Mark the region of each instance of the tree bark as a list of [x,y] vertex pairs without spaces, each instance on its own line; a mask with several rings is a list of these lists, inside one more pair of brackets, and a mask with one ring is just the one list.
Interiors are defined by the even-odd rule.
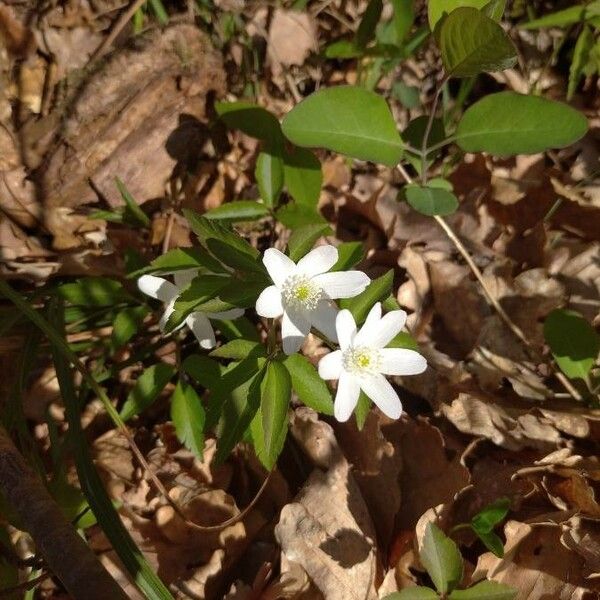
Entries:
[[93,552],[79,535],[73,525],[68,521],[43,484],[26,462],[13,443],[5,429],[0,426],[0,488],[6,500],[18,515],[24,527],[32,537],[38,551],[51,571],[55,574],[75,600],[128,600],[123,590],[109,574]]

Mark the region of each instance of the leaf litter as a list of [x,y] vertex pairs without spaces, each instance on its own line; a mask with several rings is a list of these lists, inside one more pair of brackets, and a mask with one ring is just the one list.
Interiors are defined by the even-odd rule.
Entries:
[[[575,149],[512,159],[468,156],[450,177],[461,206],[448,220],[482,269],[487,286],[531,342],[533,351],[525,349],[494,313],[480,287],[437,225],[397,200],[402,177],[371,165],[324,156],[324,183],[319,205],[335,231],[327,240],[362,241],[367,251],[362,266],[373,278],[393,268],[396,299],[409,313],[408,327],[421,344],[431,366],[425,375],[395,382],[402,392],[406,413],[397,423],[372,410],[360,431],[354,422],[340,426],[301,406],[293,410],[290,440],[279,468],[245,517],[222,530],[200,535],[189,523],[212,527],[237,516],[251,503],[267,474],[243,443],[225,464],[214,464],[215,443],[209,438],[202,460],[181,446],[164,418],[143,417],[132,426],[151,467],[184,512],[181,516],[153,487],[122,436],[110,428],[105,413],[92,402],[82,417],[104,483],[130,533],[176,598],[368,600],[427,581],[417,553],[427,522],[436,522],[447,532],[469,521],[481,508],[503,496],[511,499],[509,518],[496,530],[505,546],[503,559],[490,552],[466,529],[455,534],[465,560],[464,584],[487,578],[516,587],[519,598],[587,599],[600,594],[600,468],[598,457],[600,412],[564,398],[542,335],[543,320],[556,307],[574,308],[597,327],[600,302],[600,215],[597,180],[597,140],[584,139]],[[152,27],[132,43],[123,43],[95,70],[87,74],[88,60],[112,25],[111,8],[95,2],[79,7],[55,6],[37,22],[28,21],[25,5],[0,7],[2,67],[0,93],[0,245],[2,275],[34,284],[58,275],[124,273],[124,250],[132,246],[142,252],[191,244],[187,224],[172,214],[172,201],[204,211],[234,197],[257,197],[253,175],[257,143],[241,134],[207,130],[211,96],[241,98],[245,85],[256,84],[259,103],[281,116],[311,87],[357,82],[354,62],[317,63],[314,56],[323,44],[348,33],[367,3],[322,3],[302,13],[258,3],[219,3],[219,51],[198,26],[175,22],[163,29]],[[26,413],[36,426],[41,448],[48,452],[47,428],[42,427],[48,410],[61,419],[62,405],[50,366],[28,377]],[[91,206],[109,211],[123,205],[114,183],[115,174],[126,181],[131,195],[152,218],[150,231],[90,218]],[[89,542],[132,599],[139,596],[99,527],[87,531]],[[398,75],[405,85],[431,86],[430,65],[411,57]],[[511,89],[525,92],[531,83],[511,70],[500,77]],[[393,111],[402,129],[415,114],[397,102]],[[41,587],[42,597],[56,600],[62,595],[54,581]],[[244,35],[227,40],[226,19],[236,21]],[[540,80],[541,89],[553,89],[559,80],[552,71]],[[2,344],[2,363],[13,363],[14,346]],[[528,32],[522,34],[527,52],[539,57]],[[264,62],[259,72],[245,72],[250,58]],[[120,397],[131,383],[125,379],[110,395]]]

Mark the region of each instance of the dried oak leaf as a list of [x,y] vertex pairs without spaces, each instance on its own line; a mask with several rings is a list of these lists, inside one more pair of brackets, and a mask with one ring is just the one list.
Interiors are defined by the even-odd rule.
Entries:
[[504,558],[501,559],[489,552],[480,556],[473,577],[474,581],[485,578],[506,584],[518,590],[516,600],[548,599],[557,600],[590,600],[597,598],[596,594],[583,585],[584,559],[560,544],[561,531],[559,526],[533,526],[515,521],[508,521],[504,529],[507,541]]
[[131,47],[114,53],[94,73],[89,73],[69,105],[58,140],[38,174],[44,193],[46,226],[55,237],[55,245],[66,248],[79,245],[80,241],[69,228],[69,222],[57,221],[57,211],[96,201],[98,192],[113,206],[122,204],[113,179],[117,175],[124,181],[132,195],[139,202],[164,195],[164,188],[177,164],[187,165],[198,158],[207,135],[206,128],[202,123],[208,93],[223,93],[224,79],[220,56],[210,47],[207,37],[198,29],[188,24],[177,24],[138,38]]

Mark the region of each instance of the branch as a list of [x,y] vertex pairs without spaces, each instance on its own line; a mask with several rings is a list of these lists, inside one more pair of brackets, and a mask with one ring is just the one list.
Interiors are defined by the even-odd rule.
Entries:
[[31,535],[38,551],[43,556],[45,563],[59,579],[75,600],[128,600],[121,588],[109,574],[93,552],[68,521],[43,484],[37,477],[16,448],[5,429],[0,426],[0,488],[6,500],[18,515],[24,527]]

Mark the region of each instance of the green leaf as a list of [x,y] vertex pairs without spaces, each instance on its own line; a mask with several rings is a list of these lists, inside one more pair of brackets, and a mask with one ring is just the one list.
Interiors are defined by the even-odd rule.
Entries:
[[361,324],[366,318],[368,313],[375,303],[386,299],[391,292],[393,283],[393,270],[390,270],[380,277],[372,281],[364,291],[356,297],[348,299],[344,299],[340,301],[340,307],[350,310],[354,317],[357,324]]
[[410,30],[414,22],[415,16],[414,0],[391,0],[393,11],[392,21],[394,32],[394,43],[398,46],[403,42]]
[[322,217],[316,209],[294,202],[290,202],[276,210],[276,218],[286,227],[293,230],[310,225],[326,225],[327,221]]
[[441,20],[444,14],[449,14],[456,9],[460,7],[470,7],[478,9],[483,9],[490,0],[428,0],[428,18],[431,31],[434,31],[437,23]]
[[173,313],[169,316],[165,330],[167,332],[173,331],[193,311],[198,310],[198,306],[218,296],[222,289],[229,283],[230,279],[219,275],[201,275],[194,278],[191,282],[180,294],[175,301]]
[[413,86],[409,86],[403,82],[399,81],[392,86],[392,96],[396,99],[406,108],[415,108],[420,105],[420,93],[418,88]]
[[349,40],[341,39],[333,42],[324,49],[323,54],[326,58],[337,59],[348,59],[358,57],[364,55],[364,49],[357,46],[354,40]]
[[294,147],[284,154],[284,181],[288,192],[297,203],[303,205],[316,209],[320,194],[323,176],[322,177],[321,163],[314,153],[307,149],[298,147]]
[[208,254],[207,250],[197,247],[195,248],[175,248],[153,260],[149,265],[131,273],[128,277],[136,277],[144,273],[150,272],[165,273],[172,273],[181,270],[197,269],[201,271],[205,271],[219,273],[225,271],[221,264]]
[[364,259],[365,255],[364,245],[360,242],[343,242],[337,246],[339,258],[335,265],[329,271],[338,271],[349,270]]
[[[423,115],[411,120],[403,132],[403,137],[413,148],[421,149],[427,126],[429,119],[428,115]],[[428,136],[428,147],[436,145],[443,141],[446,136],[444,126],[442,119],[434,118],[431,129]]]
[[442,22],[439,32],[438,41],[446,74],[455,77],[470,77],[485,71],[499,71],[512,67],[517,61],[516,51],[512,42],[500,25],[475,8],[463,7],[455,10]]
[[588,25],[584,25],[581,32],[578,37],[575,46],[569,72],[569,76],[567,96],[568,102],[572,98],[579,82],[584,74],[584,70],[588,62],[590,53],[595,43],[593,31]]
[[241,101],[239,102],[215,102],[215,108],[217,113],[222,121],[231,129],[238,129],[249,136],[269,142],[276,148],[280,146],[282,141],[281,127],[276,117],[271,113],[263,108],[251,103]]
[[448,215],[454,213],[458,207],[458,200],[453,193],[443,188],[431,186],[421,186],[417,184],[408,184],[404,190],[405,197],[409,205],[414,209],[420,213],[428,216],[441,215]]
[[117,313],[113,323],[113,330],[111,336],[111,344],[113,349],[121,348],[125,344],[135,335],[144,319],[148,313],[148,309],[144,306],[138,307],[128,307]]
[[269,213],[268,207],[259,202],[239,200],[238,201],[230,202],[223,204],[204,213],[204,217],[213,220],[226,220],[234,222],[255,221],[268,215]]
[[273,207],[277,205],[283,188],[284,174],[284,170],[282,158],[278,154],[267,151],[261,151],[256,162],[255,177],[258,185],[260,196],[268,207]]
[[448,600],[513,600],[517,595],[518,591],[507,585],[493,581],[483,581],[465,590],[455,590],[450,595]]
[[420,553],[421,562],[426,569],[440,595],[445,594],[452,590],[462,579],[463,567],[462,557],[454,541],[445,535],[438,526],[433,523],[428,523],[426,528]]
[[371,408],[372,402],[368,396],[361,390],[357,404],[355,410],[355,417],[357,425],[358,430],[362,431],[363,428]]
[[474,530],[478,533],[488,533],[492,531],[496,525],[502,522],[507,515],[510,507],[510,498],[501,498],[485,507],[472,518],[471,523]]
[[[69,425],[68,434],[72,445],[76,450],[73,454],[76,466],[78,478],[83,492],[101,528],[136,585],[149,600],[174,600],[168,590],[152,569],[124,526],[105,490],[104,485],[97,472],[89,450],[89,441],[82,430],[80,410],[83,402],[76,395],[69,362],[75,359],[64,339],[64,324],[61,314],[59,318],[62,327],[58,330],[41,318],[35,318],[35,310],[32,314],[24,305],[28,317],[30,316],[36,325],[46,333],[50,339],[57,376],[66,410],[66,419]],[[111,404],[104,394],[103,402],[114,420],[119,421],[118,415],[110,413]],[[20,302],[18,298],[13,296],[10,291],[5,289],[4,294],[8,293],[15,303]],[[90,383],[94,380],[88,375],[85,379]],[[53,318],[53,324],[58,319]]]
[[212,313],[224,311],[234,308],[249,308],[255,305],[256,300],[261,292],[269,285],[269,281],[263,279],[256,281],[244,281],[232,280],[219,291],[217,297],[203,301],[195,306],[195,310]]
[[288,371],[291,378],[291,384],[299,399],[307,406],[320,413],[328,415],[333,415],[333,401],[331,392],[326,384],[310,361],[304,356],[300,354],[294,354],[286,357],[283,363]]
[[282,437],[284,440],[288,425],[288,410],[291,392],[291,377],[284,365],[277,361],[270,361],[267,366],[266,374],[261,387],[261,402],[260,407],[262,419],[263,443],[264,455],[260,457],[264,465],[269,469],[273,467],[282,448]]
[[455,135],[457,144],[466,152],[476,152],[483,151],[502,156],[521,154],[534,154],[548,149],[568,146],[581,138],[588,130],[588,123],[584,115],[565,104],[539,97],[518,94],[514,92],[507,91],[487,95],[467,109],[460,121]]
[[283,121],[282,126],[285,136],[296,145],[307,147],[321,147],[359,159],[367,160],[392,166],[397,164],[402,154],[403,145],[388,105],[382,97],[361,87],[353,86],[339,86],[318,91],[305,99],[287,114]]
[[234,320],[220,320],[218,325],[222,335],[229,340],[241,338],[252,341],[259,342],[261,339],[255,324],[251,320],[244,316],[242,316]]
[[181,380],[178,383],[171,399],[171,406],[170,415],[178,438],[186,448],[192,452],[196,457],[202,460],[203,456],[204,442],[204,434],[205,412],[201,400],[192,386]]
[[[212,389],[214,398],[221,405],[222,415],[215,459],[217,464],[221,464],[229,455],[237,443],[241,440],[261,405],[261,385],[265,371],[255,359],[246,359],[224,374],[221,385]],[[241,378],[243,381],[229,390],[231,386],[240,381]]]
[[[60,507],[66,518],[70,521],[74,521],[80,514],[85,513],[77,520],[77,529],[86,529],[96,524],[97,520],[89,508],[89,504],[80,489],[68,483],[64,476],[59,476],[53,478],[48,485],[48,489],[54,499]],[[88,510],[84,513],[87,508]]]
[[501,539],[494,531],[491,531],[486,533],[477,533],[478,537],[483,543],[486,547],[489,550],[496,556],[503,559],[504,553],[504,545]]
[[295,229],[288,240],[288,256],[296,263],[311,250],[317,240],[321,237],[331,233],[331,228],[326,224],[313,224]]
[[217,385],[221,379],[221,369],[218,362],[204,355],[189,355],[182,363],[182,370],[191,377],[203,387],[207,389],[211,389]]
[[569,25],[583,21],[590,16],[597,16],[597,11],[600,6],[600,2],[592,2],[588,5],[580,4],[545,15],[537,19],[532,20],[519,26],[524,29],[535,29],[547,27],[565,27]]
[[581,378],[585,380],[597,359],[600,348],[600,337],[589,323],[579,314],[571,310],[557,309],[549,314],[544,323],[544,337],[561,371],[571,379]]
[[423,586],[415,586],[402,589],[400,592],[393,593],[384,597],[383,600],[439,600],[438,594],[431,588]]
[[365,48],[370,41],[372,41],[375,36],[375,29],[380,18],[383,7],[383,0],[370,0],[367,6],[355,35],[354,41],[358,48]]
[[235,339],[217,348],[210,353],[211,357],[237,360],[241,360],[247,357],[266,357],[266,351],[264,345],[255,341],[243,339]]
[[504,13],[506,6],[506,0],[490,0],[482,9],[483,14],[497,21],[500,21]]
[[120,283],[114,280],[102,277],[87,277],[77,280],[76,282],[64,284],[58,287],[58,295],[73,305],[84,306],[111,306],[121,303],[130,299],[130,297],[125,291]]
[[[416,341],[409,333],[405,332],[400,332],[390,341],[386,347],[393,348],[404,348],[419,351],[419,347]],[[395,307],[391,310],[398,310],[398,307]],[[387,308],[384,303],[384,308],[388,309]]]
[[132,196],[122,181],[117,176],[115,180],[117,187],[122,198],[125,203],[125,208],[123,212],[123,219],[131,223],[140,225],[143,227],[149,227],[151,222],[148,216],[143,211]]
[[121,419],[125,421],[138,414],[153,403],[176,372],[173,366],[161,362],[147,368],[138,378],[133,388],[128,395],[126,400],[120,412]]
[[[205,218],[190,210],[184,209],[184,214],[194,232],[198,237],[200,241],[211,253],[216,254],[218,259],[227,264],[219,252],[223,250],[227,253],[227,259],[241,265],[249,264],[252,267],[252,261],[248,261],[247,257],[255,259],[259,256],[259,252],[245,240],[240,236],[229,228],[215,221]],[[245,255],[236,260],[231,258],[232,250],[234,255]],[[218,246],[215,245],[211,246],[211,242],[219,242]]]

